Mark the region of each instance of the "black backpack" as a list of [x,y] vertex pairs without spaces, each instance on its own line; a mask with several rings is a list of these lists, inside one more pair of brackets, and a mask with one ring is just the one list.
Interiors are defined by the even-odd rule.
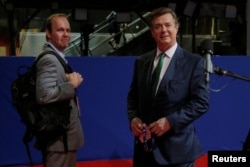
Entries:
[[[23,137],[23,141],[26,147],[30,162],[30,165],[33,166],[32,160],[28,144],[35,136],[36,140],[36,148],[41,149],[41,150],[52,144],[61,137],[63,137],[65,151],[68,151],[67,142],[67,138],[66,134],[69,127],[69,120],[71,107],[70,104],[70,100],[59,102],[43,105],[38,105],[36,102],[36,64],[43,55],[48,54],[52,54],[56,56],[63,66],[66,73],[71,73],[72,69],[67,64],[58,54],[52,51],[45,51],[40,54],[31,67],[23,66],[18,67],[18,77],[12,82],[11,87],[11,91],[13,104],[15,108],[21,119],[21,122],[25,125],[26,129],[25,133]],[[23,71],[23,68],[26,68],[26,72],[21,74],[20,72]]]

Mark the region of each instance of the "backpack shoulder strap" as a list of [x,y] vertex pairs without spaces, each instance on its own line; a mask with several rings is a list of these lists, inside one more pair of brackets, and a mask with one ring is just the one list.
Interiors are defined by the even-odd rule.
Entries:
[[41,53],[40,53],[35,62],[34,65],[35,67],[36,63],[40,60],[40,58],[47,54],[51,54],[57,57],[57,58],[60,62],[64,68],[65,72],[70,73],[72,72],[72,69],[71,68],[59,54],[54,51],[48,50],[49,51],[44,51]]

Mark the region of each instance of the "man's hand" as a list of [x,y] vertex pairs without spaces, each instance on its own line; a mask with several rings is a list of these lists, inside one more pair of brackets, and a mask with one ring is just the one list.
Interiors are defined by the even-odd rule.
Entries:
[[76,88],[82,83],[83,79],[81,75],[82,74],[80,74],[76,72],[72,72],[74,73],[66,74],[66,80],[72,84],[74,88]]
[[146,127],[144,127],[143,132],[139,137],[139,139],[141,142],[142,143],[146,142],[144,141],[147,140],[151,139],[151,134],[150,130]]
[[151,137],[151,133],[146,124],[142,122],[140,118],[137,117],[135,118],[131,121],[131,127],[132,131],[135,136],[139,137],[139,140],[143,143],[146,137],[146,140],[149,140]]
[[164,118],[161,118],[154,122],[149,125],[148,128],[151,132],[152,133],[159,137],[160,136],[161,136],[165,133],[171,129],[171,127],[170,123],[166,117],[162,117]]
[[137,117],[136,116],[133,120],[132,118],[131,125],[131,129],[134,135],[136,136],[140,136],[142,133],[143,128],[143,124],[141,119]]

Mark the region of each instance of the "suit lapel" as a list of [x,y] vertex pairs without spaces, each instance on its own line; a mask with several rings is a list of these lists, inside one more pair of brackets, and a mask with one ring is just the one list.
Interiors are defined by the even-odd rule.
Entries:
[[152,72],[154,57],[155,53],[156,55],[156,50],[152,52],[151,52],[145,61],[144,66],[146,70],[147,71],[143,74],[147,75],[145,76],[146,78],[147,89],[151,92],[151,86]]
[[164,88],[168,82],[174,78],[174,75],[176,75],[176,71],[178,71],[178,69],[182,67],[182,66],[186,60],[185,55],[184,57],[183,49],[182,49],[178,46],[167,69],[160,83],[157,93],[161,90],[164,89]]

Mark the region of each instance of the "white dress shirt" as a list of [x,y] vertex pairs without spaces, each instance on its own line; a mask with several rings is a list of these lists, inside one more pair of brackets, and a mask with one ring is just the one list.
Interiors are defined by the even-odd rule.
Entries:
[[[177,48],[177,43],[175,43],[169,50],[165,51],[166,56],[164,57],[163,61],[163,65],[161,71],[160,76],[156,90],[156,92],[157,92],[159,85],[164,75],[167,70],[169,64]],[[153,71],[151,72],[153,72],[159,60],[160,56],[161,52],[162,53],[159,49],[158,47],[157,49],[157,53],[156,55],[158,56],[155,56],[154,63]]]

